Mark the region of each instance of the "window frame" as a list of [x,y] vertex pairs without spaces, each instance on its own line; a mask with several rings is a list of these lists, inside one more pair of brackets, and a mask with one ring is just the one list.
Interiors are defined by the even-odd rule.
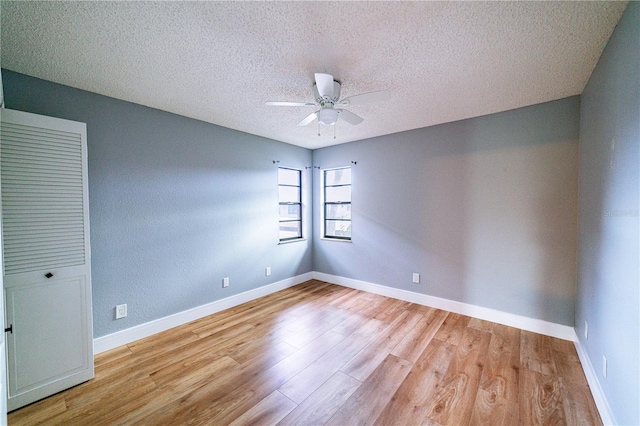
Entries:
[[[349,221],[351,230],[352,218],[352,210],[349,219],[327,219],[327,206],[338,205],[338,206],[345,205],[352,206],[352,200],[348,201],[327,202],[326,192],[327,188],[349,187],[350,195],[350,200],[352,196],[352,184],[353,186],[352,170],[352,166],[343,166],[341,167],[337,167],[325,169],[322,170],[322,186],[321,190],[322,200],[322,238],[325,239],[337,241],[344,241],[348,242],[352,241],[352,232],[349,237],[343,236],[327,235],[327,221]],[[326,173],[329,172],[342,169],[349,169],[351,174],[351,179],[349,184],[327,185]]]
[[[279,243],[285,243],[304,239],[303,232],[303,216],[302,193],[302,181],[303,177],[302,170],[297,168],[282,166],[278,166],[278,235]],[[286,223],[289,222],[298,222],[300,231],[298,236],[283,238],[280,235],[280,227],[282,223]],[[280,200],[280,187],[298,188],[298,202],[290,202],[288,201],[284,202]],[[297,172],[299,185],[282,184],[280,181],[280,169],[284,170],[288,170]],[[280,208],[283,206],[289,206],[292,205],[298,205],[299,219],[292,219],[282,220],[280,214]]]

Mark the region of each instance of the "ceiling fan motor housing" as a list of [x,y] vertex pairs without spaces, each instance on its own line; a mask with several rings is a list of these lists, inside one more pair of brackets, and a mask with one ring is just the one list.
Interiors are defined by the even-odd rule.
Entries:
[[340,83],[334,80],[334,84],[333,97],[329,98],[328,96],[323,97],[319,94],[316,83],[313,87],[315,101],[323,107],[329,107],[333,108],[334,104],[340,99],[341,87]]

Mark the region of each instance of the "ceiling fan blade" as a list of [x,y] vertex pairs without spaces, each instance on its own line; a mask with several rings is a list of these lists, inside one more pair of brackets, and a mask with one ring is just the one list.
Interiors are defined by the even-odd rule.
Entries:
[[318,113],[317,111],[309,115],[296,125],[299,126],[305,126],[312,122],[315,118],[316,119]]
[[270,101],[265,103],[267,104],[265,105],[274,106],[317,106],[317,104],[313,103],[296,102],[276,101]]
[[352,96],[344,99],[339,102],[339,105],[354,105],[385,101],[391,98],[389,91],[379,91],[358,95]]
[[315,78],[317,90],[321,97],[327,97],[331,99],[334,97],[334,83],[333,76],[329,74],[319,73],[315,73]]
[[339,113],[338,117],[349,123],[353,125],[357,125],[363,121],[363,119],[357,115],[349,111],[341,109],[336,109]]

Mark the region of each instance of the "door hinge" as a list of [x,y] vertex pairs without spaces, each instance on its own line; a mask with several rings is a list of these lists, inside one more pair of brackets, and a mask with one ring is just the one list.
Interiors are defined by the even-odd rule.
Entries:
[[11,324],[7,329],[6,327],[4,331],[6,332],[10,332],[12,335],[13,331],[13,325]]

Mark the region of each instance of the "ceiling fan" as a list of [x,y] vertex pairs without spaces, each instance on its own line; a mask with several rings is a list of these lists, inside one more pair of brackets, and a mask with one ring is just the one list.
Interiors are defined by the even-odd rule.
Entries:
[[337,81],[335,81],[332,75],[323,73],[315,73],[315,83],[313,88],[315,103],[307,102],[286,102],[276,101],[266,102],[266,105],[277,106],[304,106],[319,107],[319,109],[309,115],[297,124],[297,126],[306,126],[317,118],[318,122],[327,125],[335,125],[339,118],[353,125],[361,123],[363,119],[357,115],[347,110],[340,108],[345,106],[372,103],[387,100],[391,97],[388,91],[380,91],[357,95],[345,98],[340,101],[340,94],[341,84]]

